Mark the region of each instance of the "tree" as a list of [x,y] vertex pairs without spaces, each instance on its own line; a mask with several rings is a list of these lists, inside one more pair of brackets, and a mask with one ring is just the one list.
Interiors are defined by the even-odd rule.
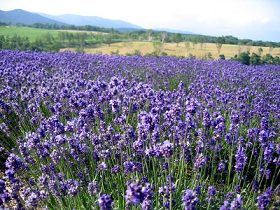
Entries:
[[244,46],[242,42],[238,42],[238,55],[240,55],[242,53]]
[[242,52],[239,56],[238,60],[242,63],[246,65],[249,65],[250,63],[250,58],[249,54],[251,53],[248,52]]
[[73,40],[74,40],[74,36],[73,33],[65,32],[66,37],[67,41],[68,39],[69,45],[72,44]]
[[54,52],[59,52],[59,50],[61,47],[60,43],[56,41],[54,42],[49,46],[48,50]]
[[190,40],[192,41],[193,49],[195,49],[198,42],[197,37],[194,37]]
[[225,36],[225,44],[232,44],[237,45],[238,41],[238,38],[237,37],[229,36]]
[[196,56],[191,53],[189,53],[189,57],[192,58],[196,59]]
[[224,60],[225,60],[225,58],[224,54],[220,54],[219,57],[219,59]]
[[0,49],[4,49],[5,42],[5,38],[4,35],[1,35],[0,38]]
[[20,51],[21,41],[21,37],[16,34],[11,38],[11,48],[14,49],[19,49]]
[[157,55],[160,55],[161,51],[162,53],[163,47],[163,43],[159,41],[155,42],[153,42],[153,44],[155,51]]
[[252,53],[252,55],[250,59],[250,65],[260,65],[261,63],[261,56],[255,53]]
[[105,44],[108,44],[109,48],[112,43],[112,35],[110,34],[106,34],[105,36],[104,34],[103,41]]
[[51,45],[55,40],[55,38],[49,33],[45,34],[44,33],[41,37],[41,39],[44,41],[42,42],[49,44],[47,45]]
[[177,44],[176,46],[178,47],[180,42],[182,41],[182,34],[178,33],[177,33],[173,35],[172,38],[173,42]]
[[246,43],[247,51],[248,52],[250,52],[251,48],[253,44],[253,42],[248,42]]
[[21,49],[25,51],[25,50],[29,50],[30,45],[29,38],[27,37],[23,37],[22,40],[21,45]]
[[270,54],[266,54],[263,58],[263,63],[272,64],[274,63],[274,60],[272,55]]
[[258,54],[260,57],[263,51],[263,48],[258,48]]
[[185,41],[185,46],[187,53],[190,49],[190,42],[189,41]]
[[222,46],[225,42],[225,38],[222,36],[223,37],[218,37],[215,39],[216,45],[218,52],[219,55],[220,53],[220,49],[221,51]]
[[207,59],[209,60],[213,60],[213,57],[211,52],[208,52],[207,55]]
[[198,43],[200,43],[200,48],[203,49],[203,46],[206,41],[206,38],[203,36],[198,36],[197,41],[198,39]]
[[4,22],[1,22],[0,20],[0,26],[8,26],[8,23]]
[[58,33],[58,37],[61,42],[64,42],[66,39],[65,31],[64,33],[63,31]]
[[87,38],[87,33],[75,33],[75,38],[80,46],[84,46],[85,45],[85,41]]
[[260,41],[254,41],[254,46],[265,46],[264,42],[259,40]]
[[147,30],[145,34],[148,42],[152,41],[151,40],[152,29],[148,29],[150,30]]
[[273,63],[277,65],[280,65],[280,57],[279,56],[275,56],[273,60]]
[[167,38],[168,33],[164,31],[163,31],[159,34],[161,34],[161,42],[164,43],[166,36]]
[[275,47],[275,44],[272,42],[268,42],[267,46],[269,47],[269,52],[270,54]]

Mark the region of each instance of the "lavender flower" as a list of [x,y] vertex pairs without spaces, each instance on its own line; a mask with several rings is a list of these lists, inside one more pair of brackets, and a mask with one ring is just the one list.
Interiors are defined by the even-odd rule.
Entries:
[[231,201],[233,198],[233,194],[229,192],[229,193],[226,194],[226,199],[227,201]]
[[182,201],[184,205],[185,210],[195,210],[196,208],[196,206],[199,200],[196,196],[195,198],[196,193],[193,191],[188,189],[186,190],[185,190],[183,195],[182,196]]
[[122,170],[121,169],[119,165],[114,165],[112,169],[111,168],[111,173],[118,173]]
[[246,154],[245,153],[245,149],[243,147],[239,146],[238,149],[238,150],[235,156],[236,162],[235,167],[234,165],[236,172],[241,173],[243,170],[245,164],[247,160]]
[[261,119],[260,128],[261,126],[261,130],[268,130],[268,121],[266,117],[264,117]]
[[229,203],[229,201],[225,200],[224,203],[225,204],[218,209],[220,210],[230,210]]
[[257,202],[256,204],[257,208],[261,209],[262,210],[266,210],[270,203],[271,198],[271,194],[270,196],[269,193],[266,192],[261,195],[257,197]]
[[276,146],[276,152],[279,156],[280,154],[280,144],[279,142]]
[[215,197],[216,193],[216,187],[214,186],[209,186],[208,189],[208,193],[207,193],[209,197],[206,199],[210,204],[212,202],[214,197]]
[[267,164],[271,163],[273,159],[274,143],[271,143],[265,148],[264,153],[264,160],[265,164]]
[[53,151],[50,155],[50,156],[55,164],[58,164],[60,160],[60,155],[58,151],[54,150]]
[[29,208],[35,208],[35,209],[37,208],[40,197],[40,196],[39,192],[31,192],[26,201],[25,200],[25,205]]
[[136,183],[129,183],[127,186],[127,188],[125,198],[127,202],[127,204],[131,204],[138,205],[143,202],[145,196],[143,192],[142,191],[142,186]]
[[201,168],[207,164],[207,160],[205,156],[201,153],[202,154],[198,154],[195,161],[194,166],[194,170],[199,170],[197,169]]
[[233,124],[238,124],[239,120],[239,116],[237,111],[233,110],[231,114],[230,119]]
[[268,136],[268,132],[264,130],[261,130],[259,134],[259,139],[260,145],[261,147],[265,147],[267,144]]
[[242,202],[241,195],[239,194],[237,194],[233,201],[232,201],[230,206],[230,210],[233,210],[242,209]]
[[167,140],[160,146],[160,150],[161,152],[163,157],[168,158],[170,158],[173,154],[174,153],[172,144]]
[[88,193],[91,195],[89,196],[93,196],[99,193],[98,183],[96,181],[92,181],[92,182],[88,184]]
[[200,196],[201,194],[201,186],[196,186],[194,190],[195,190],[195,195]]
[[225,161],[223,160],[221,160],[218,165],[218,170],[219,172],[223,172],[225,169]]
[[259,188],[259,182],[256,180],[255,179],[253,183],[252,190],[255,192],[257,192]]
[[106,171],[108,168],[105,162],[103,162],[98,165],[98,169],[101,171]]
[[208,196],[214,197],[216,194],[216,187],[214,186],[209,186],[208,191]]
[[18,156],[13,153],[7,158],[5,165],[7,167],[5,168],[17,170],[21,168],[23,165],[23,163]]
[[6,189],[5,182],[4,180],[0,179],[0,193],[1,197],[0,202],[0,206],[2,206],[2,204],[7,204],[11,199],[11,197],[9,193]]
[[98,202],[99,205],[101,210],[110,210],[114,209],[112,207],[114,204],[112,200],[110,195],[103,194],[99,197]]

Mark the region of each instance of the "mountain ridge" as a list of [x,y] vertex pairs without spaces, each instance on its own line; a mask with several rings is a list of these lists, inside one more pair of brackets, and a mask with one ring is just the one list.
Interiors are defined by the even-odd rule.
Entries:
[[178,30],[174,29],[162,28],[155,28],[152,30],[159,31],[164,31],[172,33],[188,34],[198,35],[200,34],[189,31]]
[[15,25],[17,23],[32,24],[36,23],[40,23],[47,24],[45,23],[61,25],[66,25],[66,24],[61,22],[44,17],[35,13],[30,12],[20,9],[14,9],[16,10],[6,11],[0,10],[0,21],[8,23],[11,23]]
[[116,28],[114,29],[121,28],[128,28],[143,29],[143,28],[137,25],[121,20],[116,20],[95,16],[87,16],[71,14],[55,15],[50,15],[42,13],[38,13],[41,15],[48,18],[58,21],[63,22],[67,24],[80,26],[83,25],[92,25],[100,27],[111,28]]
[[[46,24],[47,23],[51,24],[64,25],[77,25],[75,26],[90,25],[100,27],[118,29],[123,32],[129,31],[144,30],[149,30],[147,29],[132,23],[121,20],[116,20],[95,16],[88,16],[72,14],[52,15],[47,14],[43,13],[31,12],[20,9],[13,10],[7,11],[0,10],[0,22],[12,23],[14,25],[17,23],[29,24],[40,23]],[[164,31],[174,33],[188,34],[192,34],[196,35],[198,34],[189,31],[185,31],[172,29],[162,28],[155,28],[151,30],[158,31]]]

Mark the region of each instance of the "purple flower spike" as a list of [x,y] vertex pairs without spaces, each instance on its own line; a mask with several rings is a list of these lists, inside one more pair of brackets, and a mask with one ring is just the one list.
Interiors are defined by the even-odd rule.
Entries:
[[110,195],[103,194],[99,197],[98,202],[99,205],[101,210],[110,210],[114,209],[112,207],[114,203],[113,202]]
[[193,191],[188,189],[186,190],[185,190],[183,195],[182,196],[182,200],[185,210],[196,210],[196,206],[199,200],[196,196],[195,198],[196,193]]

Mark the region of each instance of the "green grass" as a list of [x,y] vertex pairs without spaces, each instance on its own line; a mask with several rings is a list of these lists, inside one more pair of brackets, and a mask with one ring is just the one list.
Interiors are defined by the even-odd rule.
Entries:
[[57,37],[59,32],[55,30],[39,29],[35,28],[21,27],[0,27],[0,36],[2,35],[6,36],[10,36],[11,37],[15,35],[16,34],[22,37],[28,37],[29,39],[29,41],[35,41],[37,37],[39,37],[45,34],[50,33],[52,36]]

